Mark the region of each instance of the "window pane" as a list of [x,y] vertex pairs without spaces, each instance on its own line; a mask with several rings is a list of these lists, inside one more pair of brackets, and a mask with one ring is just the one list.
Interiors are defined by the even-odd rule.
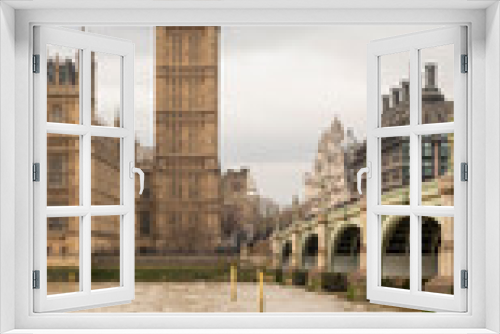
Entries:
[[47,294],[49,295],[81,291],[79,290],[79,235],[80,217],[58,217],[56,218],[47,218]]
[[409,137],[390,137],[388,138],[381,138],[381,188],[381,205],[409,205],[410,164],[409,149]]
[[422,217],[421,221],[422,245],[422,291],[449,294],[453,294],[454,270],[454,221],[453,217]]
[[454,206],[454,181],[453,158],[454,138],[454,134],[438,134],[436,135],[427,135],[421,137],[422,147],[422,179],[421,204],[433,206]]
[[73,135],[47,134],[47,206],[76,206],[80,204],[79,199],[79,184],[80,168],[79,164],[80,158],[80,140],[79,136]]
[[51,45],[47,45],[47,121],[52,122],[78,124],[80,119],[79,114],[80,93],[79,90],[79,50],[77,49],[60,46]]
[[92,137],[91,145],[92,147],[92,205],[120,205],[120,138],[98,137]]
[[385,287],[390,287],[404,289],[409,289],[410,283],[410,216],[381,216],[382,225],[381,256],[381,285]]
[[381,121],[380,123],[382,127],[410,125],[409,110],[410,91],[409,74],[409,52],[402,52],[388,55],[380,56],[380,100],[379,104],[381,112]]
[[92,71],[91,75],[92,79],[92,125],[103,126],[120,127],[121,97],[121,66],[122,56],[96,52],[92,52]]
[[91,289],[93,290],[120,286],[120,231],[121,221],[120,216],[94,216],[92,219],[92,231],[91,235],[92,251],[91,259],[92,273],[92,280]]
[[454,77],[453,73],[454,65],[454,45],[446,45],[437,47],[424,49],[420,50],[420,54],[422,77],[422,94],[421,98],[422,116],[422,124],[438,123],[445,122],[452,122],[454,114],[453,95],[453,83]]

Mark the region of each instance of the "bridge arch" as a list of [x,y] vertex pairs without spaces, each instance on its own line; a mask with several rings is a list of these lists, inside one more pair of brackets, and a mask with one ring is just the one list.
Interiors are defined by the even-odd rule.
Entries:
[[290,266],[291,265],[292,255],[292,244],[291,240],[288,240],[283,243],[281,251],[281,264],[282,268],[286,268]]
[[301,260],[302,268],[307,270],[316,267],[317,263],[318,253],[319,249],[318,240],[318,236],[316,233],[312,233],[305,236],[303,243]]
[[354,224],[345,224],[335,235],[332,241],[331,246],[330,264],[332,272],[341,273],[348,273],[357,271],[359,269],[360,261],[360,252],[362,243],[361,236],[361,231],[360,227]]
[[427,217],[422,217],[422,243],[421,247],[422,257],[422,278],[425,280],[437,276],[439,271],[439,255],[441,251],[441,243],[442,237],[441,224],[433,218]]

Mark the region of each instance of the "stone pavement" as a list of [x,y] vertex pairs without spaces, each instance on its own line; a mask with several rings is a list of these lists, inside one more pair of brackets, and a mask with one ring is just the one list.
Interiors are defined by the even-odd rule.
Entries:
[[[211,312],[258,312],[257,284],[251,283],[238,283],[238,297],[236,302],[230,302],[230,288],[228,283],[196,282],[168,282],[160,283],[136,282],[136,298],[132,303],[88,310],[78,312]],[[407,312],[411,310],[376,305],[365,302],[352,302],[336,295],[325,293],[308,292],[304,288],[271,284],[265,284],[264,289],[265,300],[264,307],[265,312],[396,312],[400,311]],[[57,283],[51,283],[52,289],[56,288]],[[97,283],[105,287],[107,283]]]

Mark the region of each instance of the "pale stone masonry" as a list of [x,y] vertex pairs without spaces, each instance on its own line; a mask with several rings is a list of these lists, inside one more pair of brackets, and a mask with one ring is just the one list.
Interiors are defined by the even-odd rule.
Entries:
[[[138,254],[213,254],[220,243],[221,198],[218,141],[219,27],[156,27],[155,81],[155,147],[146,148],[136,144],[137,165],[146,173],[144,195],[136,197],[136,250]],[[79,140],[77,136],[48,135],[48,205],[79,205]],[[79,108],[79,84],[78,53],[65,58],[55,55],[48,61],[48,122],[80,123]],[[119,142],[110,138],[94,138],[92,150],[92,204],[119,204]],[[48,220],[47,250],[49,267],[78,267],[79,246],[78,242],[79,228],[74,219],[57,218]],[[111,218],[95,217],[93,221],[93,254],[103,255],[108,263],[119,254],[119,229]],[[92,123],[98,125],[98,118],[93,108]],[[100,89],[93,84],[91,101],[95,102],[95,90]],[[94,76],[97,68],[93,59]]]
[[147,164],[150,190],[149,198],[140,201],[136,213],[139,219],[146,219],[150,224],[148,229],[145,225],[140,233],[139,252],[163,254],[178,254],[213,253],[220,242],[221,197],[220,192],[220,173],[218,143],[218,130],[219,108],[218,104],[219,40],[219,27],[157,27],[156,32],[155,139],[155,148],[153,160]]

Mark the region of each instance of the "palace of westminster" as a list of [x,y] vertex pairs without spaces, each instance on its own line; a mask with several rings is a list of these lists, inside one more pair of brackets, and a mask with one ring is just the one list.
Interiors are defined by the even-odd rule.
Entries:
[[[219,27],[157,27],[156,32],[155,85],[155,146],[137,160],[137,166],[145,172],[145,189],[142,196],[136,195],[136,248],[139,253],[173,254],[212,252],[220,243],[221,194],[219,185],[221,176],[218,153],[218,73]],[[67,136],[48,135],[48,205],[78,205],[79,139]],[[77,123],[79,115],[79,83],[77,61],[57,55],[49,57],[48,70],[48,122]],[[92,204],[119,204],[119,151],[120,142],[96,136],[92,141],[92,179]],[[78,228],[67,219],[48,219],[48,257],[58,263],[66,259],[73,263],[78,252]],[[115,254],[119,244],[119,230],[104,216],[102,222],[97,221],[92,231],[93,253]],[[99,117],[96,112],[96,76],[98,57],[92,60],[92,97],[93,125],[99,124]],[[135,155],[140,156],[143,149],[137,142]]]
[[[155,49],[155,113],[154,130],[155,146],[145,148],[136,143],[136,165],[145,172],[145,186],[142,196],[136,195],[136,253],[140,255],[164,255],[213,254],[225,243],[232,230],[231,224],[246,224],[238,220],[256,221],[262,201],[249,201],[249,197],[254,190],[248,169],[221,171],[219,153],[219,50],[220,32],[218,27],[157,27]],[[336,118],[320,140],[315,168],[305,179],[306,197],[304,202],[281,212],[269,203],[273,215],[280,215],[278,226],[284,228],[298,216],[305,217],[316,208],[323,208],[335,203],[340,204],[359,199],[356,194],[354,180],[356,168],[364,163],[366,147],[364,142],[347,143],[350,138],[349,133],[345,137],[343,127]],[[47,140],[48,182],[47,197],[49,206],[79,205],[79,139],[75,136],[49,135]],[[69,59],[57,55],[49,57],[48,72],[47,120],[51,122],[78,123],[79,111],[78,56]],[[92,204],[119,204],[120,142],[111,138],[95,137],[92,141]],[[78,224],[67,218],[49,218],[47,248],[49,266],[78,265]],[[119,225],[107,217],[97,217],[92,227],[92,252],[111,256],[119,254]],[[393,106],[384,98],[384,108],[394,110],[395,114],[405,118],[404,106],[408,99],[408,86],[402,82],[402,88],[393,91]],[[405,185],[405,162],[400,158],[391,170],[402,174],[388,180],[387,184]],[[99,125],[100,118],[97,112],[95,91],[99,89],[94,79],[92,85],[93,125]],[[446,167],[430,158],[430,177],[440,176]],[[330,143],[338,146],[349,144],[340,156],[330,157],[328,153]],[[430,99],[443,97],[432,90],[435,67],[431,66],[428,86],[432,88],[427,95]],[[404,143],[389,143],[391,150],[404,150]],[[92,76],[96,76],[98,58],[94,58]],[[438,152],[439,143],[431,143],[433,152]],[[442,103],[448,115],[451,107]],[[334,168],[327,166],[338,164],[344,168]],[[339,182],[327,182],[333,178]]]

